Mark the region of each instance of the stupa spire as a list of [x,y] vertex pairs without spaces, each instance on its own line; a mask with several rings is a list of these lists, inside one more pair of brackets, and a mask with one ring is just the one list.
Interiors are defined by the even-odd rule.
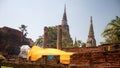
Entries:
[[61,19],[67,21],[66,9],[66,3],[64,6],[64,10],[63,19]]
[[62,21],[62,27],[65,29],[69,32],[69,26],[67,22],[67,18],[66,9],[66,3],[64,6],[64,11]]
[[86,47],[95,47],[96,45],[96,41],[94,35],[93,25],[92,16],[90,18],[90,26],[89,33],[87,41]]
[[92,20],[92,15],[90,18],[90,26],[89,33],[89,37],[94,37],[94,33]]

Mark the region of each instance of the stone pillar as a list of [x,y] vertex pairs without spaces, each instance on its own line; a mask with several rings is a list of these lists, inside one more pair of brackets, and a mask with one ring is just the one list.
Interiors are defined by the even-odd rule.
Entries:
[[47,42],[48,32],[48,28],[46,27],[44,27],[44,33],[43,44],[43,48],[46,48],[47,46]]
[[62,49],[62,27],[63,26],[59,25],[57,27],[57,49]]

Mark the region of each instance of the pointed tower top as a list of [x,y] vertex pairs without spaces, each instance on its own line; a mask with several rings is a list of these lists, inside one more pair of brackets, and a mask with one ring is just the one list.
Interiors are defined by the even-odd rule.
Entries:
[[92,15],[90,18],[90,27],[89,32],[89,36],[93,36],[94,38],[94,33],[92,21]]
[[86,47],[95,47],[96,45],[96,41],[94,35],[94,33],[92,21],[92,15],[90,18],[90,26],[89,33],[86,45]]
[[62,21],[62,27],[68,31],[69,33],[69,24],[68,26],[67,21],[66,8],[66,3],[64,6],[64,11]]
[[67,22],[66,10],[66,5],[65,3],[64,8],[63,20],[66,20]]
[[77,40],[75,36],[75,39],[74,46],[78,45],[77,44]]
[[66,4],[65,2],[64,9],[65,14],[66,12]]
[[92,23],[92,15],[90,18],[90,22]]

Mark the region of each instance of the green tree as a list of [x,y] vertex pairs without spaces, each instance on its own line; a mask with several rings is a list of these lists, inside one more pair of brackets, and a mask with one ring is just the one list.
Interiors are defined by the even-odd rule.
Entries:
[[47,46],[50,47],[56,47],[57,43],[56,45],[57,39],[57,28],[55,27],[48,27],[48,38],[47,43],[48,41]]
[[75,47],[85,47],[85,43],[84,42],[80,40],[76,40],[74,46]]
[[86,43],[82,42],[81,45],[81,47],[86,47]]
[[71,39],[62,39],[62,48],[72,48],[73,46],[73,41],[72,43]]
[[42,47],[43,37],[44,36],[39,36],[39,38],[35,41],[35,45],[37,45],[41,47]]
[[[56,45],[57,39],[57,28],[55,27],[48,27],[48,34],[47,43],[47,47],[56,47],[57,43]],[[42,45],[43,41],[43,37],[45,35],[40,36],[35,42],[35,44],[41,47],[44,45]]]
[[23,34],[24,37],[26,37],[28,33],[26,28],[28,27],[22,24],[19,28]]
[[[52,26],[54,27],[48,27],[48,34],[47,43],[47,47],[51,47],[56,48],[57,46],[57,27],[55,26],[56,27]],[[68,39],[68,34],[64,33],[66,32],[64,31],[61,33],[63,34],[62,37],[62,47],[64,48],[68,47],[72,47],[73,46],[72,39],[73,38]],[[41,39],[38,38],[36,41],[36,45],[38,41],[39,42]],[[43,35],[42,34],[42,36],[43,36]]]
[[72,48],[73,46],[73,42],[72,38],[71,38],[69,33],[68,30],[64,29],[62,29],[62,47],[65,48]]
[[102,35],[105,39],[105,41],[100,43],[120,43],[120,17],[116,16],[116,18],[112,20],[112,21],[108,23],[105,29],[102,34]]

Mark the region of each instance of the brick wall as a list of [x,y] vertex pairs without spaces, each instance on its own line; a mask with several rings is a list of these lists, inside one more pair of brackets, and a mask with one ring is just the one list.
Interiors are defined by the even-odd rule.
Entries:
[[62,49],[62,50],[70,52],[82,53],[93,52],[99,52],[100,51],[98,47],[88,47],[84,48],[66,48]]
[[71,62],[70,64],[71,68],[73,67],[73,68],[77,67],[75,68],[120,68],[120,44],[108,44],[104,45],[101,45],[97,47],[91,48],[73,48],[69,49],[71,48],[67,49],[68,48],[62,50],[68,51],[75,52],[75,54],[71,56]]

